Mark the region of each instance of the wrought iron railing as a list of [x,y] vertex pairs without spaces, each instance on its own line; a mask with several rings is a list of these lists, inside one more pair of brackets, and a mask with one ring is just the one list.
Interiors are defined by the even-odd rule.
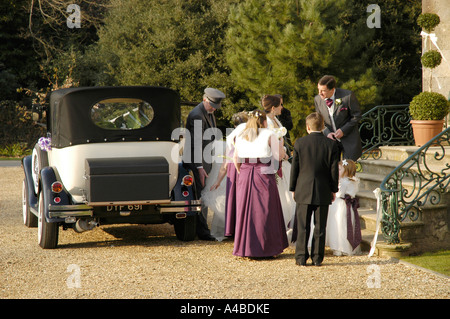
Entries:
[[445,155],[446,150],[445,146],[450,146],[450,127],[442,132],[421,147],[398,166],[383,180],[380,186],[381,194],[381,202],[380,207],[382,214],[381,225],[383,234],[388,243],[395,244],[399,242],[400,223],[404,221],[417,221],[421,215],[422,209],[428,202],[433,205],[439,204],[444,193],[448,192],[450,181],[450,164]]
[[[396,145],[414,145],[414,139],[410,122],[409,104],[403,104],[401,105],[380,105],[375,107],[363,114],[359,126],[363,150],[363,153],[360,159],[366,159],[370,158],[377,159],[381,158],[381,151],[379,147],[385,145],[395,146]],[[358,165],[358,170],[360,170],[360,165]]]

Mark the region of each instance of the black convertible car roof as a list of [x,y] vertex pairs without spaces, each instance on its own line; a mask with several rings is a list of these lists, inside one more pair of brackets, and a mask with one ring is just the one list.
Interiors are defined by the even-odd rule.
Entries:
[[[61,148],[73,145],[104,142],[130,141],[171,141],[171,134],[174,129],[180,127],[181,122],[180,99],[178,92],[168,88],[147,86],[124,86],[120,87],[86,87],[59,89],[51,93],[49,110],[47,114],[47,130],[51,133],[52,147]],[[149,103],[154,111],[154,118],[148,126],[132,130],[110,130],[102,128],[96,125],[91,118],[91,108],[97,103],[103,100],[115,98],[129,98],[140,99]]]

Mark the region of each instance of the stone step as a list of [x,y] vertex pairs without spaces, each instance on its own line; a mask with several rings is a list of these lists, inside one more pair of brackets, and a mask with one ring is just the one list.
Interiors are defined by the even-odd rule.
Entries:
[[[389,257],[393,257],[397,258],[409,255],[412,244],[409,242],[402,242],[399,244],[387,244],[380,229],[378,233],[374,252],[374,256]],[[361,246],[361,250],[364,251],[369,252],[371,248],[371,244],[374,239],[376,228],[376,212],[370,209],[364,210],[363,208],[360,212],[361,232],[362,237]],[[408,223],[406,224],[401,224],[402,232],[407,231],[412,226],[417,229],[423,226],[422,224],[416,224]]]
[[[372,193],[375,189],[380,187],[382,181],[384,180],[385,176],[380,174],[357,173],[357,177],[360,179],[359,186],[360,190],[372,191]],[[402,181],[402,185],[404,190],[408,191],[409,198],[414,198],[418,191],[422,190],[418,182],[414,183],[413,179],[409,177],[405,177]],[[428,201],[425,205],[425,207],[430,204]]]
[[[360,161],[361,167],[362,168],[361,172],[369,174],[376,174],[386,176],[396,169],[401,163],[397,161],[381,159],[375,160],[364,160]],[[422,163],[418,165],[416,164],[413,165],[408,169],[416,174],[420,170],[421,174],[427,176],[429,171],[435,174],[442,175],[443,172],[448,174],[450,169],[446,165],[447,163],[442,162],[438,163],[432,162],[427,162],[426,166]]]
[[[382,146],[381,151],[381,156],[379,160],[370,159],[360,160],[362,171],[356,174],[360,180],[358,196],[360,205],[358,211],[360,215],[361,229],[363,239],[360,247],[365,251],[369,251],[371,242],[374,237],[377,225],[376,217],[377,200],[373,192],[390,173],[419,148],[414,146]],[[399,237],[401,244],[390,245],[386,243],[380,229],[377,239],[375,255],[397,257],[428,250],[436,245],[435,236],[429,235],[433,230],[437,232],[436,227],[430,228],[430,219],[438,218],[440,220],[448,214],[448,208],[446,203],[450,203],[450,193],[442,194],[441,202],[437,205],[432,205],[429,198],[425,205],[421,207],[422,213],[419,220],[412,222],[407,220],[401,223]],[[432,172],[440,174],[450,174],[450,146],[443,147],[430,147],[425,156],[425,163]],[[415,197],[410,195],[413,190],[417,192],[420,187],[419,183],[414,184],[414,180],[408,175],[402,179],[403,188],[408,192],[411,199]],[[424,166],[423,159],[420,163],[421,173],[426,176]],[[416,163],[410,168],[414,173],[419,170]]]
[[[376,222],[377,220],[377,214],[376,210],[366,207],[359,207],[358,212],[360,217],[360,221],[361,229],[364,229],[369,231],[373,233],[375,233],[377,226]],[[379,233],[381,233],[380,230]]]
[[[381,146],[380,149],[382,153],[380,159],[397,161],[402,162],[414,153],[420,147],[412,146]],[[430,164],[436,163],[434,164],[450,163],[450,146],[445,146],[441,147],[437,146],[438,147],[431,147],[427,150],[426,155],[426,162]],[[444,158],[439,159],[442,155],[444,151],[445,153]],[[434,158],[437,157],[438,159]]]
[[[374,239],[377,226],[377,214],[375,210],[367,207],[359,207],[358,212],[360,217],[362,241],[361,242],[361,250],[368,253],[371,249],[371,244]],[[409,255],[409,251],[412,245],[410,242],[402,242],[399,244],[387,244],[382,233],[380,228],[377,236],[374,253],[374,256],[391,257],[396,257],[396,258]],[[407,232],[411,232],[411,228],[420,229],[418,228],[423,227],[423,223],[401,223],[401,233]],[[404,239],[408,239],[406,235]]]
[[386,175],[378,174],[365,173],[360,172],[355,175],[359,178],[359,189],[362,190],[369,191],[373,192],[376,189],[380,187],[381,183],[384,179]]
[[361,167],[361,173],[372,174],[379,174],[385,176],[387,175],[395,169],[401,162],[391,160],[387,160],[381,159],[376,160],[370,159],[366,159],[368,160],[362,160],[360,161]]
[[[365,252],[369,252],[371,248],[371,244],[374,238],[374,232],[371,231],[366,229],[362,229],[361,232],[362,237],[361,246],[361,250]],[[377,237],[376,247],[374,252],[374,256],[378,256],[379,252],[377,246],[385,244],[384,238],[383,237],[380,233]]]
[[357,194],[358,199],[359,197],[359,201],[360,207],[370,208],[371,209],[376,210],[377,206],[377,200],[374,193],[370,190],[362,189]]
[[368,207],[360,207],[358,210],[359,216],[359,220],[361,224],[361,229],[366,229],[375,232],[377,228],[377,213],[375,210]]

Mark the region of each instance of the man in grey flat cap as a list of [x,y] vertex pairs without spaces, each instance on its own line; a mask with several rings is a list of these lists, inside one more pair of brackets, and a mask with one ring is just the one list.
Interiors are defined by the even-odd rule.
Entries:
[[[207,88],[204,90],[203,101],[196,106],[189,114],[186,121],[186,129],[189,130],[191,138],[190,153],[190,158],[185,159],[185,163],[193,172],[196,184],[196,188],[197,194],[200,194],[205,184],[205,180],[211,170],[212,164],[211,160],[213,156],[204,156],[205,147],[219,137],[221,137],[221,133],[204,136],[205,131],[209,129],[216,129],[216,120],[214,116],[214,111],[220,108],[222,100],[226,97],[224,93],[217,89],[213,88]],[[206,221],[207,217],[208,207],[202,206],[202,212],[199,216],[197,224],[197,234],[200,239],[205,240],[216,240],[211,234]],[[201,136],[197,136],[199,132],[201,126]],[[193,130],[195,126],[198,130]]]

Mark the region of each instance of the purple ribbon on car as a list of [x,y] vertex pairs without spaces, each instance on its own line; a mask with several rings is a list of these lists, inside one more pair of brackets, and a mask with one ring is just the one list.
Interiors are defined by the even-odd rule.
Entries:
[[38,144],[41,149],[41,150],[46,151],[50,151],[52,149],[51,144],[51,139],[47,137],[42,137],[38,139]]

